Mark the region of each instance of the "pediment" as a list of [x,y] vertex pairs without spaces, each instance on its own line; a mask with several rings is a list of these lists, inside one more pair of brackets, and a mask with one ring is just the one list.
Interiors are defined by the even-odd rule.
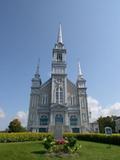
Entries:
[[54,104],[51,106],[51,110],[55,110],[60,111],[58,110],[62,111],[60,110],[64,111],[63,110],[65,111],[67,108],[67,106],[60,104]]

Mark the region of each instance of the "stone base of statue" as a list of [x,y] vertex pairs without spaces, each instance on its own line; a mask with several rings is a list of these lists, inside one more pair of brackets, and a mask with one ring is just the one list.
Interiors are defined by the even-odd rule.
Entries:
[[63,137],[63,125],[59,124],[56,124],[54,128],[54,137],[56,140],[64,138]]

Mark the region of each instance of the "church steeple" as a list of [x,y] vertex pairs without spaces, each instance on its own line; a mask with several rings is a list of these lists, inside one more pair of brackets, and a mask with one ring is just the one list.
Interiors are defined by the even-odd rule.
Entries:
[[60,23],[59,27],[57,39],[57,43],[55,43],[55,47],[53,48],[52,61],[52,74],[58,74],[56,75],[61,74],[63,75],[66,74],[66,49],[64,47],[62,36],[62,28]]
[[[66,66],[67,68],[66,59],[66,48],[65,50],[62,36],[62,28],[60,23],[57,37],[57,43],[56,41],[55,45],[53,49],[52,56],[52,69],[51,73],[52,81],[52,90],[51,103],[58,103],[63,104],[67,103],[67,79]],[[58,96],[55,95],[59,94],[58,95]]]
[[57,39],[57,43],[59,43],[63,44],[62,31],[62,27],[60,23],[59,27]]
[[34,75],[34,78],[32,80],[32,87],[39,87],[42,83],[40,76],[39,70],[40,68],[40,59],[39,59],[37,64],[36,71]]

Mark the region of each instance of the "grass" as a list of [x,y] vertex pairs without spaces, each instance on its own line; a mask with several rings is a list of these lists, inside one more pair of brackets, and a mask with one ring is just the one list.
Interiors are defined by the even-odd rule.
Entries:
[[70,159],[71,160],[120,160],[120,148],[119,146],[111,145],[111,149],[108,144],[104,144],[89,142],[81,141],[79,142],[82,146],[82,147],[79,155],[75,155],[73,154],[69,156],[65,156],[61,158],[60,156],[49,155],[45,155],[45,151],[41,143],[39,142],[30,142],[12,143],[0,143],[0,160],[54,160],[59,160],[61,159],[66,160]]

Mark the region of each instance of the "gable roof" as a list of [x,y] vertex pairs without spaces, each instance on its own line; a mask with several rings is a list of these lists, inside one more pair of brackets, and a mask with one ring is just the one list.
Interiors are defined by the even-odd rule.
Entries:
[[77,89],[76,85],[70,80],[68,78],[67,81],[68,83],[66,84],[70,84],[73,88]]
[[42,84],[40,88],[42,89],[43,88],[50,84],[52,79],[51,78],[49,79],[44,83]]

